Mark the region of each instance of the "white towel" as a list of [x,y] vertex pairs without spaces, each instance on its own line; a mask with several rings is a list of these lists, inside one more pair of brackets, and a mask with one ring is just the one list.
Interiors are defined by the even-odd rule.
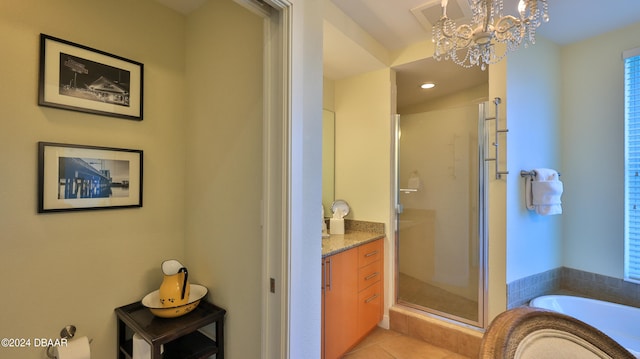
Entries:
[[563,190],[563,185],[559,178],[558,172],[552,169],[540,168],[534,170],[536,174],[535,178],[528,178],[526,184],[526,205],[529,210],[534,210],[541,215],[553,215],[562,213],[561,198]]

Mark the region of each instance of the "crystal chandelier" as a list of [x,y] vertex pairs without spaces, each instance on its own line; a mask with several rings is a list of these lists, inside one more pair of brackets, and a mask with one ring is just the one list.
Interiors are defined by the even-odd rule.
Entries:
[[[448,0],[442,0],[443,15],[432,28],[432,40],[435,44],[434,58],[440,62],[443,56],[445,60],[451,59],[457,64],[467,68],[478,65],[485,71],[487,64],[495,64],[504,58],[508,52],[517,49],[524,41],[525,47],[535,43],[535,31],[542,21],[549,21],[547,0],[520,0],[518,6],[519,18],[509,15],[503,16],[503,0],[468,0],[472,13],[471,24],[464,24],[457,26],[455,22],[447,17],[446,10]],[[505,45],[504,53],[497,55],[496,50],[496,43],[501,43]]]

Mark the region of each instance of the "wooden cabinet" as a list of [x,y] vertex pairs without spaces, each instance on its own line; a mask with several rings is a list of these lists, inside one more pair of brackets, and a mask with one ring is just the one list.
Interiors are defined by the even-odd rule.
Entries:
[[[133,335],[137,332],[151,347],[151,358],[166,359],[174,358],[179,359],[201,359],[208,358],[214,355],[218,359],[224,359],[224,338],[223,323],[226,310],[203,300],[193,311],[180,317],[174,318],[162,318],[154,316],[150,311],[139,302],[132,303],[115,309],[117,317],[117,340],[118,352],[117,359],[129,359],[133,357]],[[215,322],[215,338],[211,338],[198,330]],[[164,353],[161,355],[161,347],[164,347]]]
[[359,341],[381,321],[383,312],[383,240],[379,239],[334,255],[323,258],[322,265],[323,270],[322,287],[322,358],[327,359],[339,358]]
[[362,338],[381,321],[383,314],[383,244],[382,240],[378,240],[364,245],[358,248],[359,259],[358,282],[358,341]]
[[352,315],[357,312],[357,292],[353,289],[357,287],[357,277],[358,255],[357,250],[349,250],[324,258],[324,321],[325,325],[323,330],[325,339],[324,354],[326,359],[333,358],[338,358],[348,350],[357,339],[357,320]]

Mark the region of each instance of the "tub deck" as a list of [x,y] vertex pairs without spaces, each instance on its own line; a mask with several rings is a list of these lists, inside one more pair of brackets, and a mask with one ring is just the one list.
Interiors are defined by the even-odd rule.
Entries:
[[633,307],[579,296],[565,295],[547,295],[532,299],[530,306],[556,311],[571,316],[584,322],[598,329],[616,341],[636,356],[640,358],[640,308]]

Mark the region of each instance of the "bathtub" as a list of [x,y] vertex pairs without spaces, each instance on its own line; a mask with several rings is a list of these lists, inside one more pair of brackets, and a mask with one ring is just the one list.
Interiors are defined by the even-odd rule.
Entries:
[[598,300],[564,295],[546,295],[534,299],[530,302],[530,306],[556,311],[576,318],[600,330],[612,338],[637,357],[640,357],[640,308],[632,307]]

